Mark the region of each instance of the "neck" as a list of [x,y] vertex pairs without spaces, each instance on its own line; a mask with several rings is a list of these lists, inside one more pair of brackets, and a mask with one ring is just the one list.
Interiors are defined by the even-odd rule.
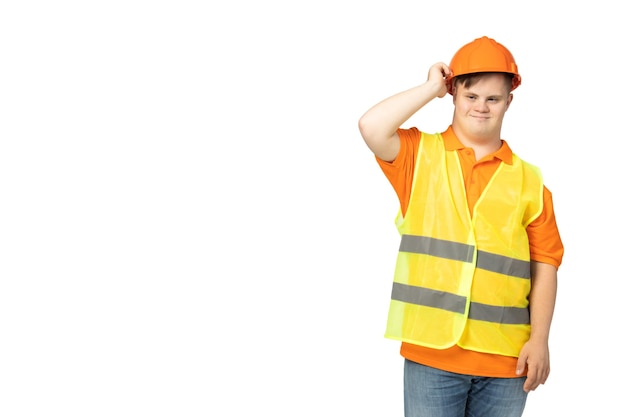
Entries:
[[498,131],[498,135],[481,136],[468,134],[455,130],[455,134],[464,147],[471,148],[474,150],[475,157],[477,161],[483,158],[483,157],[496,151],[503,145]]

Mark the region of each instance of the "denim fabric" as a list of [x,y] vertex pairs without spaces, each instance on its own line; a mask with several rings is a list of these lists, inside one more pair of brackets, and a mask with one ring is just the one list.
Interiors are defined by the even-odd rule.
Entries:
[[499,378],[479,377],[448,372],[424,366],[405,359],[404,372],[404,399],[405,417],[518,417],[522,416],[528,394],[522,389],[526,377],[512,378]]

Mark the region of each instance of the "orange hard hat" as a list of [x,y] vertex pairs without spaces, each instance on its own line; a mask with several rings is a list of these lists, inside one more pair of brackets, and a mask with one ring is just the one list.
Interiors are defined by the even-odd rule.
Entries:
[[500,72],[509,73],[514,75],[512,82],[512,90],[518,87],[521,83],[521,77],[518,72],[518,69],[513,56],[509,50],[501,44],[490,38],[483,36],[465,45],[459,49],[453,57],[449,66],[453,75],[447,82],[448,92],[452,95],[452,88],[454,81],[454,77],[466,74],[484,72]]

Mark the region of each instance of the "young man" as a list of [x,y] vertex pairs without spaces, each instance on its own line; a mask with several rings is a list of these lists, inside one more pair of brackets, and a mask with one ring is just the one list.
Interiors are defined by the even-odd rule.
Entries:
[[[508,49],[491,38],[481,37],[458,49],[449,65],[437,63],[430,68],[426,82],[381,101],[366,112],[359,121],[360,133],[399,197],[400,209],[396,222],[401,238],[390,303],[386,337],[402,341],[400,352],[405,359],[404,380],[405,416],[452,417],[458,416],[511,417],[522,415],[528,393],[546,381],[550,370],[548,339],[556,298],[557,273],[564,251],[554,215],[551,192],[544,186],[539,169],[520,159],[500,136],[504,116],[513,99],[512,91],[520,85],[521,79],[514,58]],[[401,128],[402,124],[433,99],[443,97],[451,93],[454,107],[452,123],[444,132],[431,134],[413,128]]]

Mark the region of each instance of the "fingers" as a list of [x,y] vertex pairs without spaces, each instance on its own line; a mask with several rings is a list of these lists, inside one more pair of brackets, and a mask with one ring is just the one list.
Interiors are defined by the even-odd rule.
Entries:
[[438,69],[443,79],[444,78],[445,79],[449,77],[451,73],[451,70],[445,64],[441,63],[438,65]]
[[518,375],[522,375],[526,367],[526,364],[527,356],[522,353],[524,352],[522,352],[519,357],[517,363],[516,370],[516,374]]
[[447,81],[452,73],[448,66],[442,62],[438,62],[430,67],[428,75],[428,81],[437,85],[439,89],[437,96],[441,98],[447,94]]
[[539,366],[529,366],[528,371],[527,377],[526,381],[524,385],[524,391],[528,392],[533,391],[538,387],[546,382],[550,372],[550,368],[546,366],[541,367]]
[[446,79],[449,78],[452,74],[451,70],[450,69],[447,65],[442,62],[438,62],[432,66],[431,67],[429,71],[429,79],[432,78],[439,77],[439,75],[442,79]]

